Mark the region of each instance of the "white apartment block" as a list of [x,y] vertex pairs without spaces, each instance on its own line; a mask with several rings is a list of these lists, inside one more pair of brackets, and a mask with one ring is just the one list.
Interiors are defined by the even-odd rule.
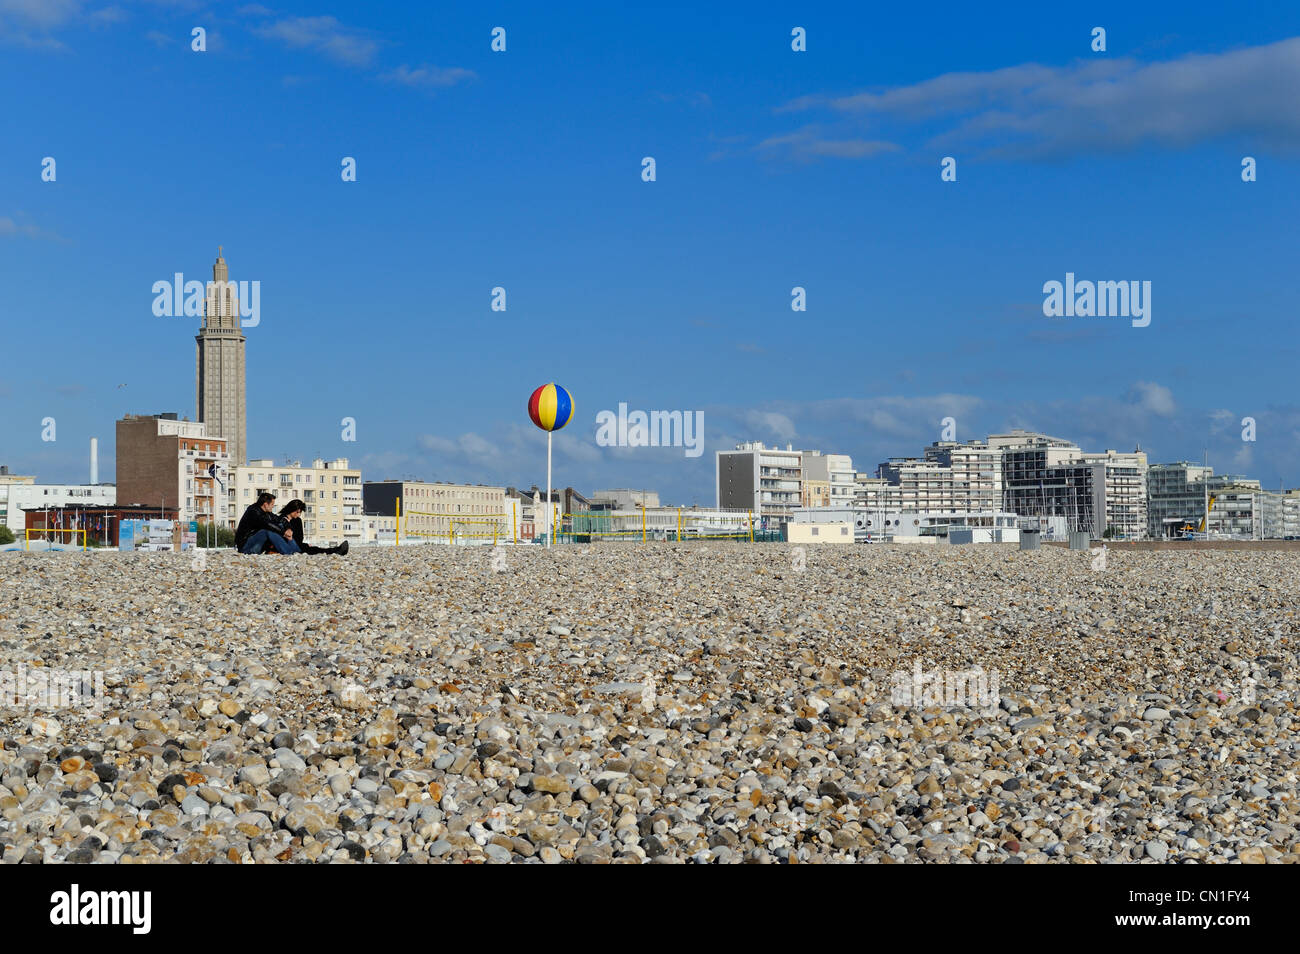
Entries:
[[817,451],[804,451],[802,455],[802,477],[804,485],[801,494],[804,506],[839,507],[852,507],[855,493],[855,474],[850,456],[834,454],[824,455]]
[[52,508],[61,508],[66,506],[87,507],[110,507],[116,504],[116,486],[109,484],[83,485],[15,483],[0,483],[0,519],[21,541],[25,530],[25,512]]
[[1002,450],[983,441],[971,441],[963,443],[940,441],[928,446],[924,452],[925,460],[939,462],[952,470],[952,491],[957,510],[974,512],[997,511],[1003,507]]
[[594,509],[598,506],[615,510],[630,510],[642,507],[650,509],[661,507],[659,494],[655,491],[627,489],[597,490],[591,496],[590,501]]
[[422,538],[435,542],[474,541],[491,543],[494,537],[501,541],[512,541],[521,529],[516,525],[523,517],[516,509],[506,507],[506,487],[475,484],[391,480],[387,481],[369,481],[364,484],[365,514],[395,514],[398,499],[401,503],[401,535],[403,544]]
[[1145,452],[1117,452],[1109,449],[1102,453],[1082,455],[1081,460],[1085,463],[1100,465],[1103,469],[1100,477],[1103,481],[1102,502],[1104,521],[1097,532],[1101,533],[1109,529],[1119,538],[1134,539],[1145,537],[1148,531],[1147,488],[1148,461]]
[[1300,490],[1293,489],[1282,494],[1282,517],[1283,521],[1282,534],[1283,538],[1300,538]]
[[303,519],[306,542],[318,546],[332,546],[345,541],[358,545],[363,541],[361,469],[351,467],[347,457],[332,460],[314,459],[309,467],[298,461],[278,465],[271,459],[254,459],[244,466],[235,467],[227,486],[232,528],[262,490],[275,494],[277,513],[289,500],[302,499],[307,509]]
[[805,452],[795,450],[791,444],[785,449],[767,448],[760,442],[746,442],[737,445],[734,451],[718,451],[715,460],[715,485],[717,489],[717,507],[721,510],[746,510],[779,520],[787,519],[790,513],[802,505],[803,477],[802,460]]

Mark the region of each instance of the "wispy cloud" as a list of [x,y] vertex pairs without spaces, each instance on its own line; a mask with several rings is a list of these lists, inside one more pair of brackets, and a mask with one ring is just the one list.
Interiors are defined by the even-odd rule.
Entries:
[[1300,148],[1300,112],[1295,105],[1294,90],[1300,86],[1300,42],[1298,38],[1216,54],[1192,54],[1168,61],[1144,63],[1134,58],[1082,60],[1060,67],[1026,64],[988,71],[947,73],[916,84],[839,96],[809,95],[785,104],[778,113],[826,112],[840,117],[850,130],[862,124],[927,124],[928,148],[972,147],[979,154],[1001,158],[1043,158],[1087,152],[1116,152],[1150,144],[1179,149],[1229,135],[1281,150]]
[[477,79],[477,75],[474,71],[456,67],[442,68],[426,64],[413,68],[404,64],[382,75],[381,80],[411,87],[429,89],[450,87]]
[[651,92],[651,97],[661,103],[670,104],[680,103],[695,108],[708,108],[712,106],[711,97],[706,93],[699,91],[675,94],[658,91]]
[[82,0],[0,0],[0,42],[34,49],[63,50],[66,46],[53,35],[55,31],[66,27],[80,20],[84,15]]
[[332,16],[286,18],[263,26],[254,27],[253,32],[260,37],[277,40],[292,48],[314,50],[337,62],[352,66],[363,67],[372,64],[379,47],[378,42],[362,31],[345,26]]
[[61,237],[55,232],[30,224],[16,222],[12,217],[0,217],[0,236],[17,236],[40,239],[57,240]]
[[801,160],[810,160],[826,158],[839,158],[858,159],[901,150],[901,146],[890,141],[855,138],[837,138],[826,133],[821,126],[813,125],[782,136],[769,137],[758,144],[757,150],[768,156],[782,155]]
[[86,17],[88,24],[94,27],[107,26],[125,21],[129,18],[127,13],[122,7],[114,5],[90,12]]
[[1172,393],[1169,388],[1152,382],[1140,381],[1135,383],[1131,395],[1138,407],[1160,416],[1168,417],[1175,413],[1176,407]]

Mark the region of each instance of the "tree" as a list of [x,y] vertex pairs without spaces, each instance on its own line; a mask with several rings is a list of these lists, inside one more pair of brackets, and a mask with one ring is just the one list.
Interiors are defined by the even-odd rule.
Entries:
[[210,547],[233,548],[235,544],[235,531],[223,525],[212,525],[205,523],[199,523],[197,527],[197,546],[205,548]]
[[1113,526],[1108,526],[1103,535],[1103,539],[1112,539],[1118,537],[1118,530]]
[[16,542],[16,537],[10,528],[6,525],[0,524],[0,545],[12,544]]

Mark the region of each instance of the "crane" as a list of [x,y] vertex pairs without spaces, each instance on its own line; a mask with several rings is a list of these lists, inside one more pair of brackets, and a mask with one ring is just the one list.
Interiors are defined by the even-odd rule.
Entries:
[[1209,494],[1207,500],[1205,515],[1202,520],[1199,528],[1199,532],[1206,532],[1207,528],[1209,514],[1217,498],[1217,494]]

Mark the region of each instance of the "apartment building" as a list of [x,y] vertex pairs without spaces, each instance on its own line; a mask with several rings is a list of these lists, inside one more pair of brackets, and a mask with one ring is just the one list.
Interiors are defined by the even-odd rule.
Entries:
[[307,509],[303,519],[306,542],[319,546],[332,546],[345,541],[352,545],[361,544],[364,538],[361,469],[351,467],[347,457],[328,461],[315,458],[308,467],[298,460],[277,465],[271,458],[251,459],[247,465],[235,467],[228,488],[230,526],[235,526],[247,507],[255,502],[259,493],[265,491],[275,494],[277,510],[291,499],[302,499]]
[[727,510],[746,510],[780,521],[787,520],[792,512],[803,503],[803,451],[796,451],[791,444],[784,450],[766,447],[760,442],[746,442],[737,445],[734,451],[717,451],[715,462],[715,483],[717,490],[717,508]]
[[1184,526],[1196,527],[1204,513],[1207,489],[1206,480],[1213,476],[1213,467],[1184,461],[1154,465],[1149,466],[1147,475],[1148,495],[1148,533],[1153,538],[1160,539],[1179,535]]
[[854,508],[872,511],[895,511],[901,509],[897,504],[898,496],[895,492],[896,488],[887,480],[872,474],[859,472],[855,474]]
[[228,475],[230,461],[225,438],[208,433],[207,424],[179,419],[175,412],[156,415],[127,415],[116,422],[116,502],[126,505],[158,506],[163,510],[176,510],[178,520],[230,523],[227,496],[219,488]]
[[402,516],[401,531],[404,544],[409,539],[429,538],[435,542],[455,540],[490,540],[495,533],[501,539],[512,540],[518,528],[513,527],[506,504],[506,488],[501,486],[396,480],[364,482],[363,487],[365,513],[393,514],[400,499]]
[[959,509],[954,488],[952,469],[938,462],[912,458],[893,458],[879,465],[877,474],[894,488],[889,498],[898,510],[908,512],[942,511],[951,512]]
[[855,474],[851,457],[847,455],[833,454],[824,455],[817,451],[804,451],[801,458],[802,478],[801,498],[803,507],[852,507],[855,495]]
[[1119,452],[1109,449],[1099,454],[1084,454],[1080,459],[1083,463],[1101,466],[1099,478],[1102,482],[1102,514],[1104,518],[1096,529],[1098,535],[1109,530],[1113,535],[1123,539],[1135,539],[1145,537],[1148,531],[1147,475],[1148,465],[1146,454],[1137,449],[1133,452]]
[[939,441],[924,448],[924,459],[944,465],[952,471],[952,492],[958,510],[974,512],[998,511],[1003,505],[1002,448],[990,446],[987,441],[971,441],[963,443]]
[[1207,479],[1209,493],[1214,499],[1210,508],[1207,530],[1208,534],[1243,539],[1260,539],[1262,531],[1262,520],[1260,498],[1263,494],[1259,480],[1247,479],[1240,475],[1220,475]]
[[655,491],[626,489],[614,489],[610,490],[596,490],[590,498],[592,509],[619,510],[630,510],[642,507],[652,509],[661,507],[659,494]]

